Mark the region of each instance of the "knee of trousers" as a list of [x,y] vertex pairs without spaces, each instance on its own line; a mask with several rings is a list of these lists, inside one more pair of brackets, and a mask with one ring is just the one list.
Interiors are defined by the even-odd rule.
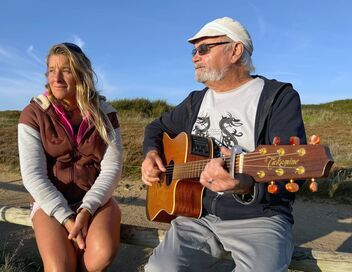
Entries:
[[162,256],[157,257],[153,254],[149,259],[147,264],[145,265],[144,270],[146,272],[173,272],[182,271],[177,267],[177,263],[175,259],[171,256],[168,257],[164,255]]

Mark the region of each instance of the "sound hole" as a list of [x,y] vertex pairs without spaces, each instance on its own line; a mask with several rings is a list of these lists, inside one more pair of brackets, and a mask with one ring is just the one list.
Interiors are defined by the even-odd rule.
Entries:
[[167,166],[166,179],[165,178],[166,182],[166,184],[168,187],[171,183],[173,178],[174,162],[175,161],[170,161],[169,165]]

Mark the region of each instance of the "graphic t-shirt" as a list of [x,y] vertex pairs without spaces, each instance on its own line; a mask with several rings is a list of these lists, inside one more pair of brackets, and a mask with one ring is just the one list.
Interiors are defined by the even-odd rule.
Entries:
[[258,102],[264,85],[264,80],[258,77],[235,89],[224,92],[217,92],[211,89],[208,90],[203,99],[196,121],[193,126],[192,134],[205,137],[213,137],[219,146],[224,146],[230,148],[235,145],[241,146],[244,151],[253,151],[255,148],[254,134],[255,120]]

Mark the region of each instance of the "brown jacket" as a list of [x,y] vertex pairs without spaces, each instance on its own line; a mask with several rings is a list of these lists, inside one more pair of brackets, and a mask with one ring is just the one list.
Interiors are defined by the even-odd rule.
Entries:
[[[41,95],[36,98],[32,99],[31,103],[24,109],[20,117],[19,123],[26,124],[39,132],[46,158],[48,177],[67,200],[69,204],[72,204],[81,201],[86,192],[91,188],[100,172],[100,165],[106,150],[107,146],[92,123],[88,125],[87,129],[82,134],[81,140],[77,145],[75,140],[70,135],[65,127],[61,122],[53,106],[45,96]],[[101,108],[108,117],[114,129],[118,128],[119,124],[115,109],[102,100],[101,103]]]

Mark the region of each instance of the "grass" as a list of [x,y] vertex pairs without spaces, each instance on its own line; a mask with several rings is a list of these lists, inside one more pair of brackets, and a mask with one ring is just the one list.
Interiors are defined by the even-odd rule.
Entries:
[[23,257],[18,254],[19,249],[23,246],[23,241],[20,241],[16,248],[10,251],[7,247],[6,249],[6,244],[3,244],[2,252],[0,255],[0,272],[36,272],[40,271],[41,267],[36,263],[32,261],[28,258]]
[[2,111],[0,114],[0,122],[1,126],[0,135],[0,167],[1,171],[9,172],[10,171],[19,171],[19,163],[17,145],[17,124],[20,113],[19,111]]
[[319,105],[307,105],[303,106],[303,116],[305,123],[307,135],[315,134],[321,136],[321,143],[328,145],[335,161],[335,164],[340,167],[345,167],[349,168],[352,167],[352,143],[351,139],[352,135],[352,99],[348,100],[341,100]]

